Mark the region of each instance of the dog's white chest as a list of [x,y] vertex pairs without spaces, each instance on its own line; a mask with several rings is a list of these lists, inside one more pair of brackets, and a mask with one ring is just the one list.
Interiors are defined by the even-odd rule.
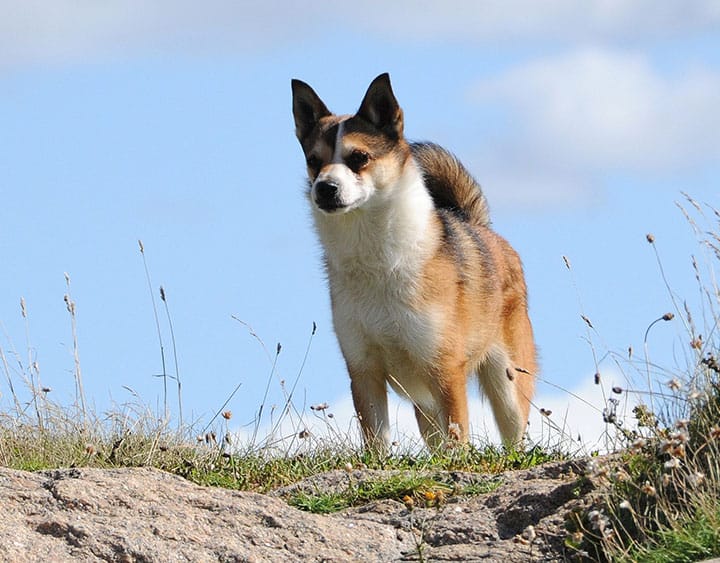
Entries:
[[440,314],[430,309],[417,306],[414,283],[397,275],[380,275],[368,273],[348,272],[332,283],[334,324],[345,353],[359,360],[373,350],[383,355],[385,363],[391,363],[404,356],[423,362],[431,361],[436,352],[441,321]]

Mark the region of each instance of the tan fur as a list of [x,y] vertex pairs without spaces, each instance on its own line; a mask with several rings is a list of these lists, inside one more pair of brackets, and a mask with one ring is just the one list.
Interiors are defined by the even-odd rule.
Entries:
[[487,204],[480,187],[457,159],[440,147],[430,144],[408,144],[403,137],[403,116],[385,74],[373,81],[356,116],[334,117],[308,85],[293,80],[293,105],[297,135],[306,154],[315,222],[324,248],[336,332],[350,374],[352,395],[367,446],[386,450],[389,433],[387,386],[413,401],[418,426],[428,446],[434,449],[449,440],[468,441],[468,432],[467,379],[476,375],[490,403],[504,443],[518,446],[526,428],[537,366],[535,346],[527,308],[526,288],[520,259],[510,245],[490,228]]
[[[419,307],[441,306],[449,322],[444,334],[443,345],[431,372],[440,391],[440,400],[443,410],[434,430],[444,436],[444,427],[453,423],[459,424],[460,440],[467,440],[467,423],[466,380],[468,374],[477,370],[482,387],[492,406],[502,436],[509,442],[519,442],[529,415],[530,401],[534,391],[534,376],[537,371],[536,355],[531,325],[527,313],[526,289],[520,260],[517,254],[504,239],[486,227],[476,226],[474,230],[487,246],[494,266],[492,270],[483,270],[480,260],[470,260],[465,273],[466,283],[458,282],[453,261],[441,247],[425,267]],[[494,348],[499,348],[507,353],[510,363],[501,375],[511,380],[521,417],[506,417],[507,410],[496,393],[489,372],[491,361],[488,357]],[[422,426],[422,417],[418,415],[418,423]],[[466,241],[464,248],[471,248]]]

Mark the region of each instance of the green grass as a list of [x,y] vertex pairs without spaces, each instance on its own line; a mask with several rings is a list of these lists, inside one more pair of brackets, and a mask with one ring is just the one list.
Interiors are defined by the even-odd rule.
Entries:
[[653,535],[648,545],[643,547],[635,547],[624,557],[624,561],[642,561],[648,563],[690,563],[710,558],[720,554],[720,507],[715,506],[715,513],[708,514],[705,510],[700,509],[693,514],[688,514],[677,524],[669,528],[661,529]]
[[360,506],[376,500],[390,499],[403,502],[412,506],[436,506],[442,504],[448,498],[461,495],[470,496],[489,493],[496,489],[502,484],[502,480],[497,478],[482,479],[467,486],[459,487],[448,479],[440,476],[431,477],[423,474],[394,474],[381,479],[369,479],[355,483],[351,475],[348,475],[348,486],[341,492],[325,492],[309,493],[301,491],[290,496],[288,501],[292,506],[315,513],[330,513],[354,506]]

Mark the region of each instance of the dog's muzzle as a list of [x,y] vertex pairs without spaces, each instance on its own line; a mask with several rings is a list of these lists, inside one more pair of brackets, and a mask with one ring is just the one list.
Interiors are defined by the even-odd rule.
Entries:
[[314,185],[314,200],[316,205],[322,210],[328,212],[332,212],[345,207],[339,197],[340,189],[339,185],[330,181],[320,181]]

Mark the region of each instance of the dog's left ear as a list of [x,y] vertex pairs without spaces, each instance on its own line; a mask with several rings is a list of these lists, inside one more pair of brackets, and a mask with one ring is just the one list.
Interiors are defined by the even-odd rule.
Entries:
[[368,121],[379,130],[391,137],[396,139],[403,138],[403,113],[393,93],[388,73],[383,73],[373,80],[368,89],[358,111],[357,115]]
[[296,128],[296,134],[301,144],[314,128],[320,118],[330,115],[332,115],[324,103],[310,86],[304,82],[296,79],[292,79],[291,84],[293,99],[293,112]]

